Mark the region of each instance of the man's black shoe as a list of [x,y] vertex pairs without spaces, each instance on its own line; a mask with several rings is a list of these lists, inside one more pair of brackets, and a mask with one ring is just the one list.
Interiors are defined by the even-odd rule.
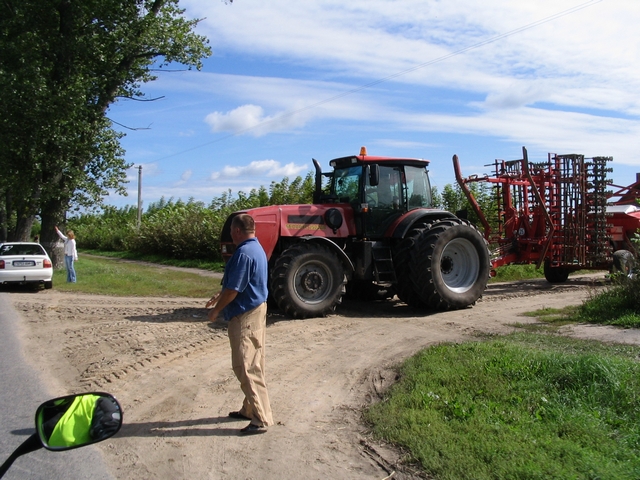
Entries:
[[230,418],[239,419],[251,420],[251,418],[247,417],[239,412],[240,411],[233,411],[228,413],[228,415]]
[[255,425],[251,423],[250,424],[240,430],[240,434],[245,435],[249,435],[266,433],[267,432],[267,428],[268,427]]

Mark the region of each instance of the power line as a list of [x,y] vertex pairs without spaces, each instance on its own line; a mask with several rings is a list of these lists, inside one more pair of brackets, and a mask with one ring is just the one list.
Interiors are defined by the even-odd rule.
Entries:
[[335,95],[328,98],[300,108],[292,111],[283,113],[271,119],[263,121],[257,124],[223,136],[216,139],[176,153],[162,157],[155,161],[158,161],[174,157],[227,139],[250,131],[271,123],[285,119],[320,106],[356,93],[426,67],[443,61],[514,35],[550,22],[562,17],[572,14],[601,2],[604,0],[590,0],[583,3],[539,20],[498,35],[428,61],[390,75],[373,81]]

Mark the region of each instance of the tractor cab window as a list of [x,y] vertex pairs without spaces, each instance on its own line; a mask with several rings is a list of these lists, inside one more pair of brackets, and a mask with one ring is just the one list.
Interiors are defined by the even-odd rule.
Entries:
[[366,201],[370,208],[387,209],[396,210],[400,208],[400,204],[402,192],[401,171],[395,167],[380,166],[380,172],[379,183],[375,186],[371,186],[368,177],[366,183]]
[[423,207],[432,208],[431,190],[427,170],[423,167],[416,167],[406,166],[405,169],[406,183],[408,210]]
[[353,166],[348,168],[336,169],[334,172],[333,181],[334,195],[343,203],[359,203],[360,199],[359,190],[360,180],[363,170],[363,166]]
[[393,221],[402,214],[402,172],[400,167],[392,167],[380,165],[379,170],[379,185],[371,186],[368,177],[365,186],[365,202],[367,203],[369,211],[367,218],[367,234],[382,235]]

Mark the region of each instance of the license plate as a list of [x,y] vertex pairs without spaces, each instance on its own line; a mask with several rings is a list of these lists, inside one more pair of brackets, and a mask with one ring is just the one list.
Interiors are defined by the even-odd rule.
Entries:
[[14,267],[32,267],[36,265],[35,261],[14,261],[13,264]]

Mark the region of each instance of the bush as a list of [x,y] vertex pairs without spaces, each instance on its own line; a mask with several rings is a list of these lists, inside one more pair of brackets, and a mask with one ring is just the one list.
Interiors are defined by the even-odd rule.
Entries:
[[76,235],[78,246],[82,248],[110,251],[124,251],[128,250],[132,237],[136,235],[137,217],[137,208],[130,206],[121,209],[117,209],[113,207],[106,207],[101,216],[85,214],[73,219],[69,222]]
[[130,251],[147,254],[156,254],[178,259],[200,259],[217,260],[221,258],[219,242],[220,234],[226,217],[222,217],[216,212],[207,208],[201,202],[184,202],[169,203],[163,208],[153,211],[145,216],[139,232],[133,239],[129,248]]

